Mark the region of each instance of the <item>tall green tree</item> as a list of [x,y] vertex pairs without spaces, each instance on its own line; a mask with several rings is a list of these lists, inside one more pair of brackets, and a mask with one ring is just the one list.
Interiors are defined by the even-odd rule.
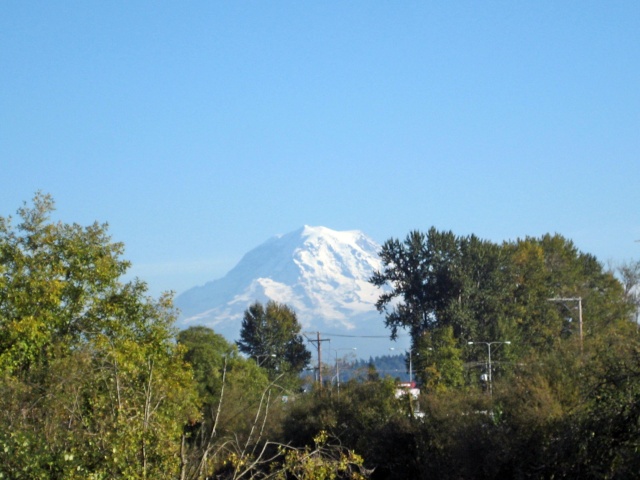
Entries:
[[380,252],[383,268],[374,273],[370,281],[376,286],[389,289],[382,292],[376,304],[377,309],[385,315],[385,322],[394,338],[399,328],[409,329],[415,346],[424,333],[451,326],[455,338],[462,346],[468,341],[510,340],[513,345],[508,355],[523,354],[526,349],[552,348],[559,340],[578,336],[578,312],[569,305],[551,302],[551,298],[580,298],[585,321],[583,336],[591,335],[617,319],[629,316],[631,302],[626,301],[622,287],[610,272],[606,272],[594,256],[580,252],[572,242],[559,235],[545,235],[540,238],[528,238],[500,245],[471,236],[459,237],[450,232],[440,232],[432,228],[425,234],[414,230],[401,242],[395,238],[384,243]]
[[[623,287],[611,272],[606,271],[593,255],[579,251],[573,242],[560,235],[546,234],[539,238],[526,238],[502,246],[508,255],[510,275],[513,287],[504,301],[507,314],[517,329],[512,349],[526,345],[531,349],[549,351],[563,340],[580,342],[579,307],[582,306],[583,340],[604,330],[609,325],[623,318],[629,318],[631,306],[625,299]],[[552,301],[555,298],[579,298],[581,302]]]
[[175,315],[170,295],[154,300],[146,295],[146,284],[137,280],[123,284],[120,279],[130,264],[122,259],[123,244],[111,242],[106,225],[94,224],[87,227],[50,221],[55,204],[50,196],[37,193],[31,206],[26,204],[17,211],[20,221],[15,227],[11,218],[0,217],[0,426],[0,473],[6,478],[175,478],[180,472],[179,454],[183,427],[190,415],[198,414],[191,371],[175,341],[173,326]]
[[[471,368],[487,356],[486,351],[468,347],[468,342],[511,341],[510,347],[492,350],[492,383],[501,391],[501,380],[536,385],[537,401],[554,406],[555,418],[577,407],[583,398],[580,394],[581,383],[585,380],[585,364],[594,356],[595,347],[610,331],[628,323],[633,307],[629,292],[593,255],[580,252],[572,242],[558,234],[494,244],[474,236],[458,237],[449,232],[440,232],[432,228],[425,234],[415,231],[410,233],[402,243],[394,238],[384,243],[381,250],[382,269],[373,275],[370,282],[384,289],[376,305],[394,337],[401,327],[411,332],[415,371],[429,394],[439,395],[462,384],[462,378],[471,383],[476,376]],[[514,419],[530,415],[535,409],[510,397],[509,404]],[[536,428],[547,429],[547,422],[556,421],[541,416]],[[534,370],[527,370],[521,365],[536,365]],[[632,268],[626,277],[633,278]]]
[[298,374],[307,366],[311,358],[311,354],[306,347],[301,333],[301,326],[293,309],[286,305],[270,300],[265,307],[259,302],[254,303],[244,313],[240,335],[240,339],[236,342],[241,352],[247,354],[261,366],[274,374],[277,372]]
[[[427,236],[419,231],[411,231],[403,242],[393,238],[383,243],[380,255],[383,265],[383,270],[374,272],[370,280],[375,286],[381,287],[390,286],[392,291],[382,293],[375,306],[381,313],[385,313],[385,324],[391,331],[391,337],[396,339],[398,328],[409,328],[414,339],[435,321],[434,314],[435,283],[434,272],[432,265],[432,253],[427,242]],[[433,228],[430,233],[433,237],[436,233]]]
[[94,329],[93,320],[102,303],[119,289],[118,279],[129,268],[129,262],[120,259],[125,247],[120,243],[111,242],[105,225],[94,224],[88,227],[50,222],[50,215],[54,208],[54,202],[50,196],[38,193],[34,199],[33,208],[26,204],[17,211],[22,221],[15,228],[11,218],[0,217],[0,270],[2,277],[0,284],[0,319],[3,328],[0,332],[0,369],[7,373],[27,372],[31,367],[48,361],[52,356],[63,353],[56,349],[70,349],[86,332]]
[[469,340],[480,336],[498,335],[498,320],[504,317],[504,297],[508,290],[509,280],[505,266],[505,257],[498,246],[475,236],[457,237],[451,232],[440,232],[432,227],[427,234],[416,231],[411,232],[403,242],[393,238],[384,243],[380,252],[383,268],[371,277],[370,282],[381,288],[391,288],[381,294],[376,304],[377,309],[385,315],[385,323],[391,330],[392,338],[400,328],[408,328],[415,345],[423,333],[447,326],[452,327],[455,339]]
[[417,376],[420,380],[423,387],[427,392],[442,392],[449,388],[462,386],[464,382],[464,370],[462,350],[453,335],[453,330],[449,325],[437,329],[432,332],[425,332],[418,342],[414,351],[414,368]]

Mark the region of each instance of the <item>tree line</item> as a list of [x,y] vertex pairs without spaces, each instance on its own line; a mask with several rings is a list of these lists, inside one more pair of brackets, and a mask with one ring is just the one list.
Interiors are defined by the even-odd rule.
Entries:
[[300,391],[310,359],[295,312],[288,306],[273,302],[253,304],[245,311],[240,338],[233,344],[208,327],[196,326],[179,331],[173,326],[177,316],[170,294],[151,299],[143,280],[122,281],[130,264],[123,259],[124,245],[111,241],[106,224],[84,226],[51,221],[54,203],[50,196],[41,193],[18,210],[18,220],[0,216],[0,426],[0,479],[88,479],[137,478],[206,479],[265,478],[288,479],[371,478],[633,478],[640,469],[640,345],[636,319],[640,262],[621,265],[618,276],[558,234],[498,243],[436,230],[410,232],[405,240],[389,239],[381,248],[382,267],[370,280],[381,289],[377,307],[392,336],[405,329],[413,339],[406,360],[422,390],[419,398],[398,394],[396,382],[369,363],[359,375],[337,385],[315,385],[307,394]]

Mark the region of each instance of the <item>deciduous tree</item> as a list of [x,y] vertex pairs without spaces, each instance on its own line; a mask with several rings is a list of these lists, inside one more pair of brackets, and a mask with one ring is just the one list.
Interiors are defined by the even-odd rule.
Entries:
[[196,409],[195,390],[190,369],[182,359],[182,353],[175,343],[173,325],[175,315],[170,295],[154,300],[146,296],[146,286],[142,281],[120,282],[130,263],[121,259],[123,244],[111,242],[106,225],[94,224],[88,227],[51,222],[50,216],[55,206],[50,195],[36,194],[32,206],[24,205],[18,212],[21,222],[15,227],[11,218],[0,218],[0,425],[0,473],[7,478],[175,478],[180,472],[178,457],[183,426]]

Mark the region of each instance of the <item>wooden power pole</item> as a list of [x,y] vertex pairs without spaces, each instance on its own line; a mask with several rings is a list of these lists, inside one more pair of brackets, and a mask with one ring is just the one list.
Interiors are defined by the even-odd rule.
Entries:
[[308,342],[315,344],[317,349],[318,365],[318,377],[319,387],[322,388],[323,383],[321,370],[322,366],[322,352],[321,343],[325,341],[330,341],[330,339],[321,339],[320,332],[316,332],[316,339],[314,340],[307,338]]

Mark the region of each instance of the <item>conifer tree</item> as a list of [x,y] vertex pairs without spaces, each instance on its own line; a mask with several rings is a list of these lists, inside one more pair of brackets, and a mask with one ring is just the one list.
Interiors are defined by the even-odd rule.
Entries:
[[270,300],[265,307],[257,301],[245,311],[240,334],[240,340],[236,342],[241,352],[249,355],[261,366],[273,373],[299,373],[307,366],[311,358],[311,353],[307,350],[301,333],[301,326],[294,311],[289,306]]

